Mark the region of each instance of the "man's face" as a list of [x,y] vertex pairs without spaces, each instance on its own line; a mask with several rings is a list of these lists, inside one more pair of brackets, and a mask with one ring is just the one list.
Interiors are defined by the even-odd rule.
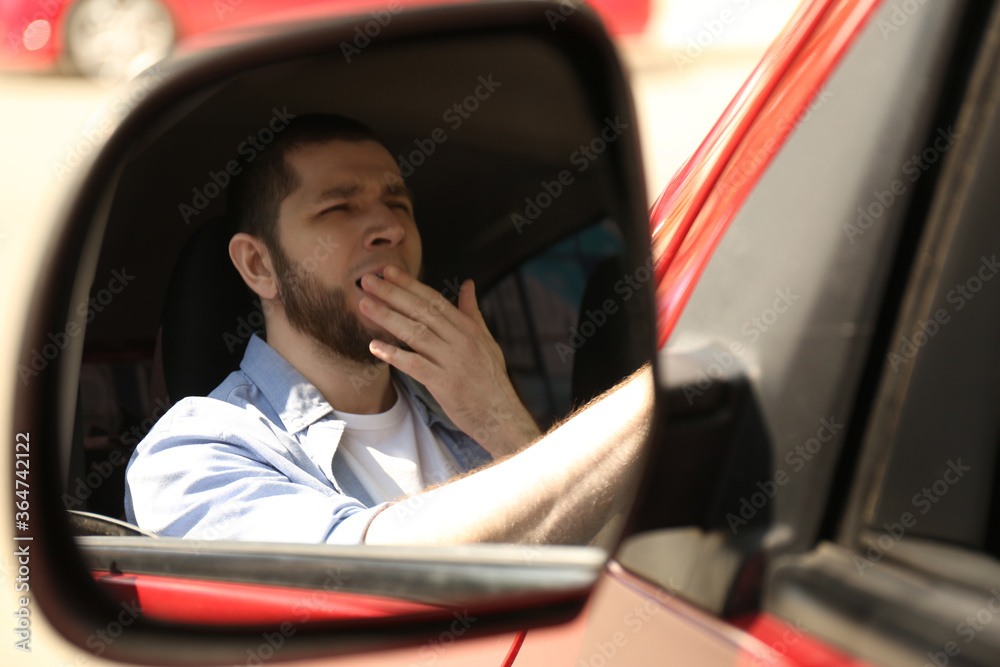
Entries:
[[309,335],[338,356],[357,361],[374,362],[367,345],[374,338],[399,343],[395,338],[360,315],[359,302],[365,294],[360,287],[360,278],[367,273],[381,273],[392,264],[417,277],[421,267],[421,245],[413,215],[412,202],[393,158],[384,147],[373,141],[352,142],[336,141],[299,147],[286,154],[286,163],[298,174],[299,186],[280,205],[277,232],[279,247],[270,249],[282,303],[291,326]]

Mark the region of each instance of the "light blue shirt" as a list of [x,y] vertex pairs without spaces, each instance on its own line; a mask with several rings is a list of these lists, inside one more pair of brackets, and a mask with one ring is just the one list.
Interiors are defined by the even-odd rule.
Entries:
[[[160,535],[204,539],[343,544],[360,544],[371,520],[386,504],[376,505],[337,450],[345,424],[333,416],[333,409],[316,387],[255,333],[250,340],[239,370],[234,372],[207,397],[187,397],[171,407],[135,449],[126,472],[125,509],[128,522]],[[426,389],[402,374],[396,374],[420,415],[465,472],[489,462],[492,458],[480,445],[455,427]]]

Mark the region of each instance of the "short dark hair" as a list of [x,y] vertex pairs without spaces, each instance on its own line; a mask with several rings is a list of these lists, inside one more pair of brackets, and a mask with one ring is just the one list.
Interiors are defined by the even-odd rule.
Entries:
[[297,115],[244,167],[232,186],[228,205],[230,221],[235,231],[244,232],[262,239],[269,248],[277,248],[277,222],[280,203],[298,186],[298,177],[286,160],[287,152],[301,146],[325,143],[337,140],[356,142],[371,141],[382,143],[371,128],[357,120],[336,114],[315,113]]

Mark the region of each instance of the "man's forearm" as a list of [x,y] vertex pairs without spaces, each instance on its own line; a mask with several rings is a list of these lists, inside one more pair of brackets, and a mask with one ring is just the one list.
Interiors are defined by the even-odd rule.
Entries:
[[624,507],[639,472],[634,464],[647,437],[653,399],[652,375],[648,365],[627,381],[569,419],[527,449],[488,468],[392,505],[374,518],[365,537],[368,544],[435,544],[475,542],[586,543],[609,518]]

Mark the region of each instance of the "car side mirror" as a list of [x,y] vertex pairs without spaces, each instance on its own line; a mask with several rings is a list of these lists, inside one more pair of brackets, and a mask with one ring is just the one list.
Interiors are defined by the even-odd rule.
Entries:
[[[101,515],[118,520],[121,479],[131,450],[165,408],[225,371],[262,317],[236,296],[202,302],[196,292],[221,292],[232,274],[195,274],[193,296],[175,291],[177,267],[226,236],[227,188],[295,114],[329,111],[364,120],[383,137],[415,197],[428,283],[449,297],[456,279],[475,278],[490,328],[505,351],[509,372],[526,405],[545,427],[654,357],[653,269],[637,128],[628,86],[613,47],[591,10],[548,1],[431,8],[393,13],[362,39],[373,17],[321,19],[227,36],[151,69],[122,96],[131,104],[110,106],[104,127],[116,128],[81,173],[33,282],[36,296],[24,332],[15,401],[14,431],[30,434],[32,483],[33,588],[42,611],[68,639],[92,651],[94,633],[119,619],[123,599],[142,608],[118,639],[100,644],[104,657],[148,662],[167,646],[174,662],[245,660],[246,642],[293,621],[297,630],[282,653],[290,658],[365,649],[392,641],[419,641],[464,608],[479,618],[475,632],[565,620],[579,611],[607,559],[607,548],[580,546],[479,545],[448,548],[386,548],[195,541],[134,535],[120,525],[100,534]],[[193,338],[170,342],[166,317],[180,317]],[[619,538],[617,526],[601,539],[611,548]],[[240,599],[246,615],[223,615]],[[289,615],[304,599],[308,614]],[[185,360],[202,375],[177,368]]]

